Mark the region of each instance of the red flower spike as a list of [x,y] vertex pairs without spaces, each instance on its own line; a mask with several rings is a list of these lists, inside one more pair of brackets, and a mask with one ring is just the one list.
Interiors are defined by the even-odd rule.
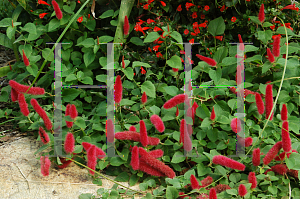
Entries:
[[240,184],[238,190],[239,195],[242,197],[246,195],[247,194],[247,190],[244,184]]
[[199,189],[199,183],[195,176],[193,174],[190,176],[190,180],[192,189]]
[[152,115],[150,118],[151,123],[154,125],[157,130],[161,133],[165,130],[165,127],[163,122],[161,118],[157,115]]
[[179,143],[184,143],[184,133],[186,130],[186,123],[185,119],[183,119],[181,120],[180,129],[180,138]]
[[164,152],[160,149],[156,149],[156,150],[149,151],[148,154],[149,154],[155,158],[159,158],[163,156]]
[[73,153],[73,152],[75,149],[75,141],[74,137],[72,133],[68,132],[66,136],[64,147],[65,152],[68,153]]
[[124,30],[124,36],[127,36],[129,33],[129,27],[130,29],[129,21],[127,15],[126,15],[124,19],[123,32]]
[[179,111],[178,106],[175,114],[177,118],[179,114]]
[[184,149],[187,151],[191,151],[192,149],[192,142],[190,136],[190,135],[187,130],[186,132],[185,130],[184,135]]
[[55,0],[52,0],[52,4],[57,18],[58,20],[62,19],[63,15],[61,10],[58,4]]
[[270,121],[273,120],[273,113],[271,114],[271,112],[273,105],[273,98],[272,85],[270,84],[268,84],[266,88],[265,100],[266,114],[266,119],[269,118],[270,113],[271,115],[270,120]]
[[[68,104],[66,107],[65,116],[70,116],[70,112],[71,104]],[[66,120],[66,124],[68,128],[71,128],[73,126],[73,122],[67,121]]]
[[122,57],[122,68],[126,68],[125,67],[124,54]]
[[175,172],[169,167],[162,162],[156,159],[149,154],[141,147],[139,147],[139,153],[144,159],[147,164],[158,170],[163,173],[168,177],[172,179],[177,176],[176,175]]
[[250,137],[247,137],[245,140],[245,147],[248,147],[252,145],[253,141],[254,140]]
[[259,114],[262,115],[264,112],[264,108],[265,110],[264,105],[262,98],[260,94],[256,93],[255,96],[256,103],[257,109]]
[[186,95],[184,94],[180,94],[178,95],[177,95],[166,102],[163,106],[163,108],[168,109],[169,109],[176,106],[177,105],[181,103],[185,102]]
[[135,126],[130,126],[129,131],[133,131],[136,132],[136,130]]
[[[27,86],[20,84],[13,80],[10,80],[9,83],[10,86],[15,90],[19,92],[24,93],[28,90],[29,87],[30,86]],[[37,87],[31,87],[29,91],[27,93],[27,94],[38,95],[42,95],[46,92],[45,91],[43,88]]]
[[242,51],[244,51],[244,46],[242,38],[240,34],[238,34],[239,41],[240,45],[239,43],[239,49]]
[[255,149],[254,149],[252,154],[253,158],[252,156],[252,162],[254,166],[259,166],[260,164],[260,150],[261,149],[257,148]]
[[78,115],[78,111],[77,113],[76,107],[73,103],[70,108],[70,112],[68,113],[70,113],[70,117],[73,119],[75,119]]
[[282,141],[278,142],[271,148],[263,159],[263,161],[264,165],[268,165],[276,156],[282,147]]
[[145,148],[148,144],[148,138],[146,126],[144,121],[142,120],[140,120],[140,141],[141,143]]
[[132,150],[131,162],[130,165],[132,166],[133,170],[138,170],[139,168],[139,148],[136,146],[134,146]]
[[42,127],[39,127],[39,134],[41,141],[45,144],[49,143],[50,139],[48,135]]
[[38,113],[41,118],[42,118],[47,129],[48,130],[50,130],[52,128],[52,124],[51,121],[45,111],[41,108],[36,99],[31,99],[31,104],[36,112]]
[[107,141],[111,143],[114,142],[114,125],[112,119],[108,119],[106,122],[106,131]]
[[20,93],[18,95],[18,101],[20,109],[23,115],[27,117],[29,115],[29,111],[28,106],[26,102],[24,94]]
[[201,184],[200,188],[203,187],[210,185],[213,181],[213,178],[211,176],[207,176],[207,177],[202,180],[201,179]]
[[[87,153],[87,157],[88,161],[87,166],[92,169],[95,170],[96,168],[97,161],[96,154],[96,149],[95,147],[97,146],[93,145],[88,149]],[[89,171],[93,176],[94,172],[94,171],[89,170]]]
[[96,149],[96,157],[100,159],[101,159],[107,156],[106,155],[105,153],[101,148],[95,147]]
[[289,128],[288,121],[284,121],[282,125],[282,147],[285,152],[287,152],[291,151],[292,147],[291,146],[291,140],[289,134]]
[[115,82],[115,101],[116,103],[120,103],[122,99],[122,93],[123,89],[122,84],[121,77],[122,76],[118,75]]
[[283,104],[281,112],[281,120],[284,121],[288,119],[288,113],[286,104]]
[[260,10],[258,16],[259,21],[260,21],[262,24],[265,19],[264,6],[264,4],[261,4]]
[[231,125],[230,125],[233,132],[238,133],[241,131],[241,123],[240,119],[236,118],[233,118],[231,121]]
[[214,67],[215,65],[216,67],[217,63],[214,59],[202,56],[203,55],[196,54],[197,57],[201,60]]
[[210,117],[210,119],[214,121],[216,116],[215,114],[214,107],[213,107]]
[[165,176],[165,174],[149,165],[143,161],[140,161],[139,164],[139,170],[140,170],[148,174],[155,176],[161,177]]
[[273,53],[274,57],[279,57],[280,55],[280,38],[281,37],[277,36],[274,38],[273,47]]
[[255,174],[255,172],[250,172],[248,176],[248,179],[249,183],[252,183],[251,188],[252,189],[256,188],[257,186],[257,180]]
[[276,62],[275,61],[275,60],[274,56],[269,48],[267,48],[267,52],[268,60],[272,63]]
[[212,161],[214,164],[218,164],[223,166],[227,166],[226,167],[238,170],[244,171],[246,166],[243,164],[237,161],[231,159],[227,157],[221,155],[218,155],[214,156]]
[[211,188],[209,194],[209,199],[217,199],[217,194],[215,189],[213,188]]
[[[126,131],[122,132],[119,132],[115,134],[115,138],[121,140],[130,140],[134,141],[141,142],[140,139],[140,133],[135,132],[131,131]],[[158,145],[160,141],[160,139],[158,138],[152,137],[148,137],[148,145]]]
[[18,100],[18,96],[19,92],[12,88],[11,89],[11,98],[13,102],[16,102]]
[[85,150],[88,151],[88,149],[93,145],[87,142],[82,142],[82,145]]
[[41,167],[41,172],[43,176],[47,176],[49,175],[49,171],[51,164],[51,162],[49,158],[44,156],[42,156],[40,157]]
[[272,171],[278,174],[282,175],[286,174],[288,169],[286,165],[282,164],[279,164],[275,165],[271,167]]

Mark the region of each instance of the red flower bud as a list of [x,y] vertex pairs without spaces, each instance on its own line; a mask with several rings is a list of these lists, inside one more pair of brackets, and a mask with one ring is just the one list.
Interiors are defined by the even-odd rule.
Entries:
[[260,21],[262,24],[265,19],[264,6],[264,4],[261,4],[260,10],[258,16],[259,21]]
[[193,189],[199,189],[199,183],[195,176],[193,174],[190,176],[190,180],[192,188]]
[[[65,116],[70,116],[71,103],[70,105],[69,103],[66,107]],[[68,128],[71,128],[73,126],[73,122],[67,121],[66,120],[66,124]]]
[[291,144],[291,140],[289,134],[289,128],[288,121],[284,121],[282,125],[282,147],[285,152],[289,152],[292,149]]
[[252,183],[251,188],[252,189],[256,188],[257,186],[257,180],[255,174],[255,172],[250,172],[248,176],[248,179],[249,183]]
[[202,56],[203,55],[196,54],[197,57],[201,60],[212,66],[216,66],[217,64],[217,63],[214,59]]
[[244,46],[242,38],[240,34],[238,34],[239,41],[240,45],[239,43],[239,48],[242,52],[244,50]]
[[[95,145],[93,145],[88,149],[87,153],[87,157],[88,161],[87,166],[92,169],[95,170],[96,164],[97,164],[96,151]],[[94,171],[89,170],[89,171],[93,176],[94,172]]]
[[276,156],[282,147],[282,141],[278,142],[271,148],[263,159],[263,163],[266,165],[268,165]]
[[52,0],[52,4],[57,18],[59,21],[63,16],[62,12],[58,4],[55,0]]
[[273,113],[271,114],[271,112],[273,105],[273,98],[272,85],[270,84],[268,84],[266,88],[265,100],[266,114],[266,118],[269,118],[270,113],[271,115],[270,119],[271,121],[273,118]]
[[273,43],[273,54],[275,57],[279,57],[280,55],[280,37],[278,36],[276,36]]
[[127,15],[126,15],[124,19],[124,27],[123,25],[124,36],[127,36],[129,33],[129,27],[130,29],[129,21]]
[[142,120],[140,120],[140,141],[141,143],[145,148],[148,144],[148,139],[147,130],[145,124],[146,123]]
[[238,190],[239,195],[242,197],[246,195],[247,194],[247,190],[244,184],[240,184]]
[[132,149],[131,163],[130,164],[134,170],[138,170],[139,168],[139,148],[136,146],[135,145]]
[[166,102],[163,106],[163,108],[168,109],[172,108],[173,107],[174,107],[179,104],[185,102],[186,96],[185,94],[180,94],[178,95],[177,95]]
[[216,155],[215,157],[214,155],[212,162],[215,164],[219,164],[223,166],[229,167],[230,168],[239,170],[244,171],[246,166],[243,164],[237,161],[231,159],[227,157],[220,155]]
[[122,57],[122,68],[126,68],[125,67],[124,54]]
[[211,188],[209,194],[209,199],[217,199],[217,194],[215,189],[213,188]]
[[254,149],[252,154],[253,158],[252,156],[252,162],[254,166],[259,166],[260,164],[260,150],[261,149],[257,148],[255,149]]
[[40,157],[41,167],[41,172],[43,176],[47,176],[49,175],[49,171],[51,164],[51,162],[49,158],[44,156],[42,156]]
[[281,120],[283,120],[283,121],[288,119],[288,112],[286,104],[283,104],[281,112]]
[[136,132],[136,130],[135,126],[130,126],[129,131],[133,131]]
[[269,48],[267,48],[267,53],[268,59],[272,64],[275,60],[274,56]]
[[72,133],[68,132],[68,134],[66,136],[64,147],[66,153],[73,153],[73,152],[75,148],[75,141],[74,137]]
[[163,122],[161,118],[157,115],[152,115],[150,118],[151,123],[154,125],[157,130],[161,133],[165,130],[165,127]]
[[143,92],[141,100],[144,105],[147,101],[147,97],[146,92]]
[[23,53],[23,61],[26,67],[30,65],[29,61],[27,57],[24,52],[24,49],[22,49]]
[[[20,84],[13,80],[10,80],[9,83],[10,86],[15,90],[19,92],[24,93],[28,90],[29,87],[30,86],[27,86]],[[42,95],[46,92],[45,91],[43,88],[37,87],[31,87],[29,91],[27,93],[27,94],[38,95]]]
[[179,111],[178,106],[175,114],[177,118],[179,114]]
[[286,165],[282,164],[279,164],[275,165],[271,167],[272,171],[278,174],[283,175],[286,173],[287,173],[288,168],[287,167]]
[[256,103],[257,109],[259,114],[263,114],[264,112],[264,104],[260,94],[256,93],[255,96]]
[[122,76],[118,75],[115,82],[115,101],[116,103],[120,103],[122,99],[122,93],[123,89],[122,84],[121,77]]
[[28,106],[26,102],[24,94],[20,93],[19,92],[18,96],[17,100],[18,99],[20,109],[23,115],[27,117],[29,115],[29,111]]
[[45,111],[41,108],[36,99],[31,99],[31,104],[36,112],[38,113],[43,120],[45,125],[48,130],[50,130],[52,127],[52,125],[51,121]]
[[216,115],[215,114],[214,107],[213,107],[210,118],[211,120],[215,120]]
[[234,131],[235,133],[239,133],[241,130],[241,123],[240,119],[236,118],[233,118],[231,121],[231,126],[230,124],[232,131]]

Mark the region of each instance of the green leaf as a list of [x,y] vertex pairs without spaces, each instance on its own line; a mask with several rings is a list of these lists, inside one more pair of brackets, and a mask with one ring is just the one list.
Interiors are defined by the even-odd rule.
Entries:
[[224,20],[222,17],[218,17],[220,18],[217,18],[211,21],[210,22],[208,26],[208,32],[212,34],[214,36],[220,35],[224,34],[225,29],[225,25]]
[[180,57],[176,55],[173,56],[168,60],[166,62],[170,67],[175,68],[181,69],[182,67],[182,63]]
[[11,41],[5,34],[1,33],[0,34],[0,45],[5,46],[5,47],[13,49],[13,45]]
[[50,48],[46,48],[42,50],[42,55],[44,59],[50,61],[54,61],[54,54]]
[[88,38],[86,39],[75,46],[80,46],[81,45],[87,48],[91,47],[95,45],[95,42],[93,38]]
[[173,86],[167,86],[162,88],[166,91],[167,95],[168,94],[172,96],[176,96],[179,90],[177,87]]
[[[282,27],[278,27],[277,31],[276,29],[276,34],[281,34],[285,35],[286,33],[285,34],[285,29],[282,25]],[[292,32],[293,31],[288,28],[287,29],[287,33],[289,36],[293,36],[296,34]]]
[[259,48],[252,45],[245,45],[245,49],[244,52],[246,53],[247,52],[251,52],[259,50]]
[[144,46],[145,44],[142,42],[144,41],[137,37],[132,37],[130,40],[130,42],[136,45],[140,46]]
[[258,39],[262,41],[262,42],[266,44],[270,39],[271,41],[272,36],[272,32],[271,30],[267,30],[265,31],[258,31]]
[[110,36],[102,36],[100,37],[99,38],[99,43],[107,43],[113,40],[114,38]]
[[173,155],[171,163],[179,163],[184,161],[186,157],[181,153],[183,152],[178,151],[177,152],[176,151],[174,155]]
[[258,61],[262,62],[262,56],[260,55],[255,55],[253,56],[248,58],[243,62],[249,63],[247,62]]
[[86,29],[87,27],[90,31],[94,31],[96,26],[96,20],[88,20],[85,26],[86,26]]
[[27,65],[26,69],[29,73],[35,77],[37,76],[38,72],[38,67],[34,64],[32,64],[28,66]]
[[119,166],[125,163],[126,161],[123,160],[119,157],[112,157],[110,162],[112,166]]
[[79,199],[93,199],[94,198],[92,193],[83,193],[85,194],[81,194],[79,197]]
[[70,74],[66,77],[65,81],[67,82],[77,80],[77,78],[75,74]]
[[136,174],[134,174],[130,177],[129,184],[131,186],[133,186],[138,182],[139,178]]
[[154,41],[160,37],[160,35],[156,32],[152,32],[148,34],[144,41],[144,43],[150,43]]
[[214,82],[216,84],[218,83],[222,76],[222,70],[221,68],[217,68],[216,70],[211,69],[210,71],[209,69],[209,76]]
[[49,147],[51,145],[47,144],[45,145],[44,145],[37,150],[34,154],[35,156],[38,152],[39,153],[43,151]]
[[[36,28],[35,24],[31,23],[26,23],[26,24],[22,29],[21,27],[22,30],[30,33],[37,34],[36,29]],[[51,21],[50,22],[51,24]],[[49,25],[50,27],[50,24]]]
[[156,98],[156,94],[155,87],[151,81],[145,81],[141,86],[141,90],[142,92],[140,93],[146,92],[147,96],[149,96],[155,98]]
[[225,64],[222,66],[225,66],[232,65],[237,63],[237,58],[233,57],[226,57],[222,60],[222,64]]
[[100,161],[99,160],[98,165],[100,169],[101,170],[102,170],[107,167],[107,166],[109,163],[109,161]]
[[197,164],[197,170],[198,176],[203,176],[207,174],[211,173],[211,169],[206,166],[205,167],[202,163],[198,163],[200,164]]
[[[231,122],[229,118],[223,115],[221,115],[217,117],[217,122],[221,123],[222,124],[230,124]],[[235,101],[236,103],[236,100]]]
[[257,16],[249,16],[250,20],[255,23],[260,25],[261,23]]
[[76,145],[73,153],[81,153],[83,149],[83,146],[81,145]]
[[228,48],[226,47],[219,47],[216,52],[214,56],[213,55],[213,59],[218,63],[221,63],[223,59],[227,56],[228,52]]
[[110,9],[112,10],[108,10],[103,13],[99,18],[104,19],[105,18],[112,17],[114,14],[114,10]]
[[277,189],[275,185],[270,185],[272,186],[268,186],[268,191],[274,195],[276,196],[277,194]]
[[48,31],[49,32],[51,32],[56,29],[60,26],[60,21],[58,19],[54,18],[49,22]]
[[272,63],[268,61],[269,62],[265,62],[262,67],[262,73],[266,73],[272,66]]
[[12,28],[14,27],[9,26],[6,31],[6,34],[9,39],[10,39],[14,36],[16,31],[16,27]]
[[92,50],[90,50],[85,53],[83,59],[84,57],[84,62],[87,68],[95,59],[95,55]]
[[233,173],[229,176],[229,180],[235,183],[239,182],[239,181],[241,178],[241,174],[239,173]]
[[273,24],[265,21],[263,24],[263,27],[268,27],[273,26]]
[[82,83],[90,85],[93,85],[93,81],[91,77],[83,77],[83,79],[81,81]]
[[169,199],[174,199],[178,197],[179,196],[178,191],[175,187],[171,186],[167,186],[166,194],[166,198]]
[[175,39],[178,43],[183,43],[183,40],[181,34],[176,31],[173,31],[170,35],[171,37]]
[[74,100],[81,92],[80,90],[72,88],[64,88],[62,91],[62,98],[63,98],[65,102],[70,102]]
[[223,176],[227,176],[226,175],[227,170],[221,166],[220,165],[216,165],[215,169],[216,168]]
[[86,128],[86,124],[83,118],[79,117],[77,117],[74,123],[79,127],[84,130]]
[[96,78],[97,81],[106,83],[107,81],[107,75],[97,75]]
[[144,191],[148,189],[148,184],[146,183],[141,183],[140,182],[139,187],[141,190],[142,191]]
[[210,141],[215,142],[217,140],[218,136],[218,131],[215,129],[210,129],[209,131],[208,129],[207,136],[208,137]]
[[120,103],[121,106],[128,105],[130,106],[136,103],[137,102],[127,99],[122,99]]
[[153,114],[159,115],[160,112],[160,108],[154,105],[151,107],[150,108],[150,109]]
[[12,26],[12,18],[5,18],[1,20],[0,23],[0,27],[7,27]]
[[131,80],[133,80],[134,73],[132,68],[130,67],[128,67],[123,71],[127,78]]
[[130,176],[129,176],[127,172],[123,172],[119,174],[114,180],[120,182],[128,182]]
[[142,62],[138,61],[134,61],[132,64],[133,69],[135,67],[145,66],[143,67],[149,68],[152,66],[147,63]]
[[235,189],[227,189],[226,192],[231,195],[237,195],[237,190]]

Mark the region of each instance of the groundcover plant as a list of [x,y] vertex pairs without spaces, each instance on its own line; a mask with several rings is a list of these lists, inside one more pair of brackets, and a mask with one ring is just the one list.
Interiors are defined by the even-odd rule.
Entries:
[[[299,181],[300,160],[299,127],[300,86],[299,49],[299,4],[295,1],[244,1],[130,0],[44,0],[9,0],[8,10],[0,9],[0,44],[14,51],[16,62],[0,69],[0,74],[9,80],[9,85],[1,88],[0,102],[11,102],[6,108],[0,111],[1,124],[10,122],[21,131],[33,131],[43,145],[35,154],[40,154],[41,174],[46,178],[53,173],[52,168],[63,169],[73,162],[81,167],[85,167],[94,179],[93,183],[100,185],[102,173],[116,177],[114,186],[109,190],[101,188],[97,191],[98,195],[82,194],[78,198],[200,198],[204,199],[227,198],[300,198]],[[129,182],[130,187],[139,182],[140,192],[126,187],[117,182]]]

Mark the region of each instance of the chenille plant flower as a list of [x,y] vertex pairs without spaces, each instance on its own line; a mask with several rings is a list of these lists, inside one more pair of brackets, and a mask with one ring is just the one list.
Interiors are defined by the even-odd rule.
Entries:
[[283,104],[281,112],[281,120],[284,121],[288,119],[288,113],[286,104]]
[[141,144],[145,147],[149,144],[148,139],[147,131],[145,123],[143,120],[140,120],[140,140]]
[[150,118],[151,123],[154,125],[157,130],[161,133],[165,130],[165,127],[163,122],[161,118],[157,115],[152,115]]
[[116,103],[120,103],[122,99],[122,95],[123,89],[122,84],[121,77],[122,76],[118,75],[115,82],[115,94],[114,92],[115,96],[115,101]]
[[259,21],[262,23],[264,22],[265,18],[264,8],[264,4],[261,4],[260,10],[258,16]]
[[275,57],[279,57],[280,55],[280,37],[278,36],[276,36],[273,43],[273,54]]
[[[27,90],[29,89],[29,86],[27,86],[20,84],[13,80],[10,80],[9,83],[10,86],[15,90],[22,93],[26,93]],[[45,90],[43,88],[37,87],[33,87],[27,92],[27,94],[37,95],[41,95],[45,94]]]
[[251,188],[252,189],[256,188],[257,186],[257,180],[255,174],[255,172],[250,172],[248,176],[248,179],[249,183],[252,183]]
[[41,172],[43,176],[47,176],[49,175],[49,171],[51,164],[51,162],[49,158],[44,156],[41,156],[40,158],[41,168]]
[[257,148],[253,150],[252,155],[252,162],[254,166],[259,166],[260,164],[260,148]]
[[215,164],[220,164],[220,165],[228,167],[234,169],[244,171],[246,166],[243,164],[237,161],[231,159],[227,157],[220,155],[216,155],[215,157],[214,155],[212,162]]
[[73,153],[75,148],[75,142],[74,135],[72,133],[68,132],[66,136],[64,147],[65,152],[68,153]]
[[52,4],[57,18],[58,20],[62,19],[63,15],[61,10],[58,4],[55,0],[52,0]]
[[282,141],[277,142],[272,148],[271,148],[263,159],[263,161],[264,165],[268,165],[276,156],[282,147]]
[[108,119],[106,122],[106,131],[107,141],[111,143],[114,142],[114,125],[112,119]]
[[178,95],[177,95],[166,102],[163,106],[163,108],[168,109],[172,108],[173,107],[174,107],[179,104],[185,102],[186,96],[185,94],[180,94]]
[[43,120],[45,125],[48,130],[50,130],[52,127],[52,125],[51,121],[45,111],[41,108],[36,99],[31,99],[31,104],[36,112],[38,113]]
[[246,195],[247,194],[247,190],[244,184],[240,184],[238,190],[239,195],[242,197]]
[[29,111],[28,106],[26,102],[24,94],[20,93],[18,95],[18,101],[20,109],[23,115],[27,117],[29,115]]
[[214,59],[202,56],[203,55],[196,54],[197,57],[201,60],[205,62],[211,66],[213,66],[213,67],[217,65],[217,63]]
[[124,30],[124,36],[127,36],[129,33],[129,27],[130,29],[129,21],[127,15],[126,15],[124,19],[123,32]]
[[262,115],[264,112],[264,108],[265,110],[264,104],[262,98],[260,94],[256,93],[255,96],[256,103],[257,109],[259,114]]
[[[70,116],[71,103],[70,105],[69,103],[66,107],[65,116]],[[71,128],[73,126],[73,122],[69,121],[66,121],[66,124],[68,128]]]
[[[271,114],[271,111],[273,106],[273,99],[272,84],[268,84],[266,87],[265,101],[266,113],[266,119],[269,118],[269,115],[270,117],[270,121],[271,120],[273,120],[273,113]],[[270,116],[270,115],[270,114],[272,115]]]
[[30,63],[24,51],[24,49],[22,49],[23,55],[23,61],[26,67],[30,65]]
[[232,131],[236,132],[234,133],[239,133],[241,130],[241,123],[240,119],[236,118],[234,118],[231,120],[231,124],[230,124]]
[[213,188],[211,189],[210,190],[209,195],[209,199],[217,199],[217,194],[215,189]]
[[143,92],[141,100],[142,104],[145,104],[147,101],[147,97],[146,92]]
[[282,135],[281,133],[282,139],[282,147],[285,152],[290,152],[292,148],[291,145],[291,141],[289,133],[289,126],[288,121],[283,121],[282,128]]
[[195,176],[193,174],[190,176],[190,180],[192,189],[198,189],[199,187],[199,183]]
[[268,60],[272,63],[276,62],[275,61],[275,60],[274,56],[269,48],[267,48],[267,52]]
[[130,164],[134,170],[138,170],[139,168],[139,148],[136,146],[135,145],[132,149],[131,163]]
[[16,102],[18,100],[18,96],[19,92],[12,88],[11,89],[11,98],[13,102]]
[[39,127],[39,134],[41,141],[45,144],[49,143],[50,139],[48,135],[42,127]]

